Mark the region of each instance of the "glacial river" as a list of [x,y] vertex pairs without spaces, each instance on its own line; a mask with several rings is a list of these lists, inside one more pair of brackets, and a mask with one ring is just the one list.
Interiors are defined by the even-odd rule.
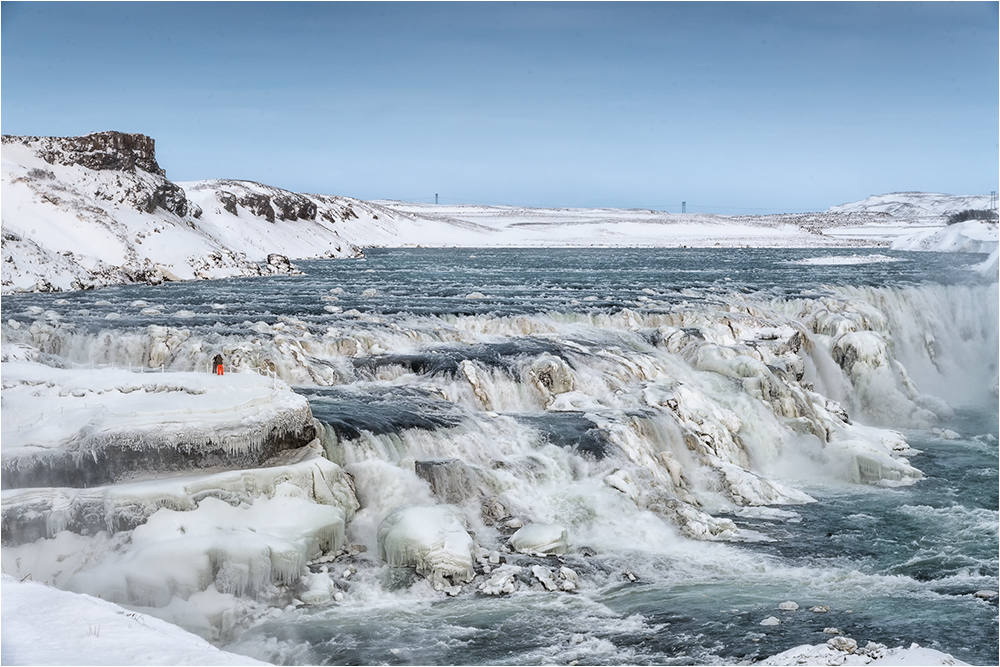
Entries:
[[[4,341],[34,343],[63,364],[203,370],[218,350],[234,365],[275,373],[309,398],[329,456],[353,474],[362,508],[348,530],[348,541],[368,548],[333,567],[353,570],[338,582],[342,600],[280,611],[227,638],[226,649],[281,664],[745,664],[798,645],[824,643],[833,632],[894,647],[920,643],[974,664],[997,664],[997,601],[977,598],[975,592],[998,589],[997,287],[968,269],[983,257],[864,249],[528,249],[377,249],[358,260],[296,262],[305,275],[112,288],[77,293],[3,297]],[[507,534],[477,515],[483,498],[499,498],[514,517],[568,526],[571,548],[563,556],[507,562],[563,564],[580,575],[577,590],[548,592],[526,575],[514,593],[498,597],[481,594],[476,580],[451,597],[379,561],[374,534],[381,518],[398,503],[451,502],[469,513],[478,544],[497,550]],[[691,352],[706,341],[741,349],[783,341],[802,326],[802,372],[770,366],[776,377],[842,404],[853,423],[897,430],[914,450],[905,456],[925,476],[918,480],[850,478],[837,456],[745,392],[748,383],[711,370]],[[663,398],[679,386],[696,387],[723,424],[735,414],[746,467],[817,502],[745,508],[688,451]],[[879,331],[920,395],[907,394],[898,368],[892,404],[882,405],[868,376],[846,380],[822,348],[837,337],[817,325],[843,313]],[[735,526],[739,534],[697,540],[676,523],[677,497]],[[457,460],[465,471],[431,494],[412,462]],[[671,454],[683,468],[678,494],[657,502],[666,472],[651,469],[646,450]],[[572,377],[530,384],[540,359]],[[945,422],[933,417],[943,399],[955,410]],[[613,489],[606,481],[620,470],[628,475]],[[798,603],[797,612],[778,609],[785,600]]]

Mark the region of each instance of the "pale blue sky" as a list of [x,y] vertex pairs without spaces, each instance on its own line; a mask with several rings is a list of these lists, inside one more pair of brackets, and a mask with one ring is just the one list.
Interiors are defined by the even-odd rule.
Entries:
[[687,200],[689,211],[746,212],[814,210],[884,192],[913,189],[971,195],[998,189],[998,3],[143,3],[2,3],[2,131],[6,134],[71,135],[110,129],[149,134],[156,139],[158,159],[171,179],[245,178],[294,190],[375,198],[477,202],[527,205],[644,207],[675,211]]

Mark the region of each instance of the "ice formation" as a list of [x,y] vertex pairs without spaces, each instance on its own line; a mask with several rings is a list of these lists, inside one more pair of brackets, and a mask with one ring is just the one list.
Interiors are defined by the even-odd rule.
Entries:
[[4,488],[51,486],[85,487],[112,483],[150,473],[217,466],[254,467],[284,449],[304,446],[316,433],[307,402],[303,398],[254,373],[235,374],[224,382],[204,373],[140,373],[111,369],[93,371],[62,369],[31,362],[7,362],[2,365],[5,417],[3,421],[2,467]]
[[413,567],[418,573],[427,577],[436,587],[441,589],[471,581],[474,575],[472,550],[474,542],[464,526],[464,514],[457,508],[446,505],[437,505],[422,507],[400,507],[389,514],[382,522],[378,531],[379,556],[392,567]]
[[835,637],[825,644],[796,646],[755,664],[770,666],[794,665],[888,665],[941,666],[968,665],[946,653],[914,644],[907,648],[903,647],[890,648],[872,641],[861,647],[853,638]]
[[527,553],[557,554],[566,552],[569,547],[569,541],[566,529],[558,524],[529,524],[516,531],[510,538],[510,546],[517,551]]
[[252,611],[275,603],[289,587],[297,586],[309,560],[344,547],[345,525],[358,507],[351,482],[340,467],[323,456],[319,441],[308,442],[316,432],[307,402],[282,383],[250,373],[226,375],[226,381],[205,373],[141,373],[112,369],[69,370],[10,358],[33,358],[29,350],[5,347],[3,438],[4,485],[2,511],[4,572],[115,601],[177,623],[212,640],[224,636]]

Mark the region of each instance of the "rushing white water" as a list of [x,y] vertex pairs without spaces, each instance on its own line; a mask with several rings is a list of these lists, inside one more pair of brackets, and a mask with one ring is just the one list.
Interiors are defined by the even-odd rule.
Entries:
[[[344,527],[347,553],[328,535],[303,552],[315,560],[299,582],[288,572],[271,579],[308,604],[240,636],[234,648],[268,660],[317,663],[632,662],[713,662],[765,655],[816,639],[817,624],[846,626],[863,639],[900,643],[923,641],[975,661],[996,647],[995,606],[971,595],[996,586],[997,285],[974,277],[950,256],[885,253],[816,262],[817,251],[558,251],[379,251],[366,261],[306,264],[308,276],[5,298],[4,355],[16,344],[43,364],[204,371],[219,352],[230,370],[274,374],[308,398],[326,455],[350,474],[359,507]],[[802,607],[830,605],[828,616],[803,611],[781,615],[781,630],[770,632],[758,623],[792,595]],[[266,601],[263,573],[229,578],[225,593]],[[232,607],[214,634],[231,640],[262,611]],[[948,627],[973,626],[977,646],[948,645]],[[29,556],[46,549],[44,539],[4,550]],[[530,542],[508,539],[524,524],[536,531]],[[184,623],[181,603],[166,600],[170,619]],[[107,579],[95,566],[82,565],[80,578]],[[912,549],[908,530],[928,536]],[[421,507],[450,507],[434,518]],[[197,607],[199,592],[181,598]]]

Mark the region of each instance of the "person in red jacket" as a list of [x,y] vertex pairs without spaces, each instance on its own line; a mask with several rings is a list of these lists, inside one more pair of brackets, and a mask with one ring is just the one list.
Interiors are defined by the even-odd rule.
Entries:
[[218,375],[224,375],[223,363],[223,359],[221,354],[217,354],[213,360],[213,372]]

